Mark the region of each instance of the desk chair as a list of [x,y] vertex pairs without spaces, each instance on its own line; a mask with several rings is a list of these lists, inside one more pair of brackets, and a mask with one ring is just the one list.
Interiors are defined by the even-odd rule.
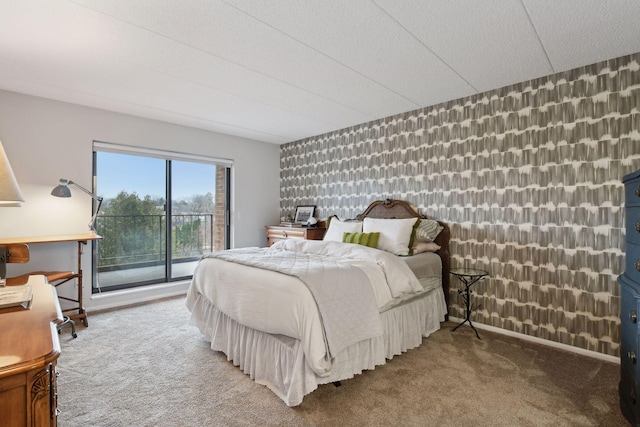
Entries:
[[[13,286],[27,284],[29,275],[42,275],[46,277],[48,282],[55,287],[72,279],[76,276],[72,271],[35,271],[25,274],[7,279],[6,286]],[[6,250],[6,263],[26,263],[30,260],[29,247],[25,244],[9,244],[4,246]],[[57,330],[59,334],[66,325],[71,325],[72,338],[77,338],[76,325],[74,321],[64,314],[62,322],[56,325]]]

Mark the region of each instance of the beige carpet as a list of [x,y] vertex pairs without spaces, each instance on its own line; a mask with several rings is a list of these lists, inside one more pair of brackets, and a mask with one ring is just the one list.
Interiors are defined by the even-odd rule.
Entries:
[[343,386],[324,385],[306,397],[301,406],[289,408],[264,386],[257,385],[219,353],[211,351],[197,329],[188,323],[189,314],[181,297],[153,303],[89,315],[90,328],[79,327],[77,339],[72,339],[68,331],[61,335],[62,354],[59,360],[59,426],[238,426],[249,425],[272,426],[375,426],[398,425],[411,426],[628,426],[620,413],[617,392],[619,365],[480,330],[482,341],[466,325],[452,333],[453,323],[444,324],[442,329],[424,341],[422,346],[393,359],[386,365],[343,382]]

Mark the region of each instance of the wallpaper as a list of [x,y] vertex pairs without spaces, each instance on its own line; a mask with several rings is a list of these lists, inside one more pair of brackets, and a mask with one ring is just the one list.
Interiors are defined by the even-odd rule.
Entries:
[[[620,302],[617,276],[624,271],[624,190],[621,177],[640,168],[640,57],[638,53],[336,131],[281,146],[281,214],[292,213],[297,205],[316,205],[318,219],[334,214],[351,219],[376,199],[395,198],[410,201],[425,215],[447,222],[451,228],[452,267],[481,267],[491,275],[474,285],[472,321],[610,355],[619,355],[619,320]],[[464,303],[457,291],[462,285],[453,277],[449,311],[453,317],[464,318]]]

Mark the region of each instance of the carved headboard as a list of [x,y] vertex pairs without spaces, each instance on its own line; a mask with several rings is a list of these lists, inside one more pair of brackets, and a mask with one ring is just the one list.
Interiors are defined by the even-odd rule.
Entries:
[[[405,201],[389,199],[382,201],[375,201],[370,204],[363,213],[357,215],[356,219],[362,221],[365,217],[389,219],[392,218],[425,218],[425,216],[419,214],[414,207]],[[436,238],[434,242],[441,247],[436,253],[442,259],[442,283],[447,307],[449,307],[450,269],[450,254],[449,250],[450,230],[446,223],[439,221],[437,222],[444,228]]]

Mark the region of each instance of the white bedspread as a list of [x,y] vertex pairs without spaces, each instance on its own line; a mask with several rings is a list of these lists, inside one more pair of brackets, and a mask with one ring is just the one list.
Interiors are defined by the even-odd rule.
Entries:
[[[300,340],[308,363],[313,371],[320,376],[330,374],[331,364],[327,357],[321,320],[311,292],[297,278],[279,273],[228,262],[213,258],[204,258],[197,266],[187,298],[187,306],[192,309],[199,295],[203,295],[221,311],[237,322],[254,329],[269,333],[289,336]],[[357,245],[332,242],[297,240],[286,240],[273,245],[270,250],[277,251],[295,251],[336,258],[360,268],[368,279],[378,306],[382,307],[394,297],[421,291],[422,286],[406,263],[395,256],[382,251]]]
[[363,340],[382,335],[382,327],[373,292],[367,276],[361,269],[339,258],[294,251],[252,247],[216,252],[206,256],[252,267],[273,271],[299,278],[311,292],[315,300],[323,327],[326,346],[326,357],[331,359],[343,350]]

